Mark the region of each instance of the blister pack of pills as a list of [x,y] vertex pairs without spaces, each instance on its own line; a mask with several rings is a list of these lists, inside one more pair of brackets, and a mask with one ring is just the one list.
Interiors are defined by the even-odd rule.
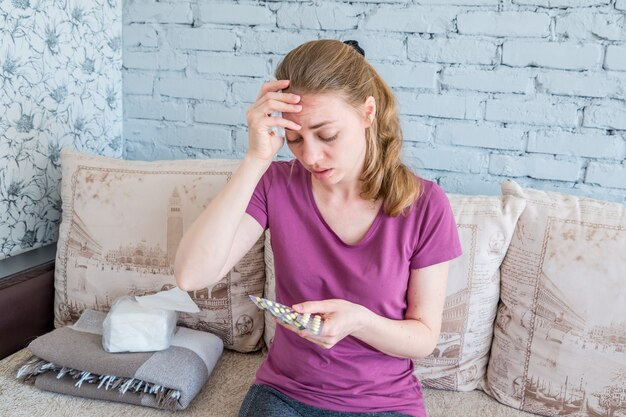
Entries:
[[280,320],[284,323],[293,326],[298,329],[301,330],[305,329],[316,335],[320,335],[323,325],[323,321],[320,315],[308,313],[299,313],[287,306],[274,301],[259,297],[250,295],[250,299],[261,309],[268,311],[272,315]]

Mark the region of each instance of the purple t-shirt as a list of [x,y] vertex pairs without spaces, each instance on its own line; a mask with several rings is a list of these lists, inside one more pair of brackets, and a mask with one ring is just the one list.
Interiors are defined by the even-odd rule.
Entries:
[[[276,301],[290,306],[299,302],[337,298],[357,303],[384,317],[396,320],[403,320],[407,305],[407,290],[410,271],[450,260],[461,255],[461,248],[454,218],[447,197],[436,183],[422,179],[423,194],[406,216],[390,217],[381,210],[363,239],[355,245],[345,244],[325,222],[315,203],[311,186],[311,176],[297,160],[273,162],[257,185],[246,212],[252,216],[265,228],[270,228],[276,279]],[[277,325],[275,336],[267,357],[257,372],[255,383],[268,385],[299,401],[319,408],[349,412],[371,412],[394,411],[421,417],[425,415],[420,383],[412,374],[414,365],[410,359],[389,356],[351,336],[346,337],[330,349],[325,349]]]

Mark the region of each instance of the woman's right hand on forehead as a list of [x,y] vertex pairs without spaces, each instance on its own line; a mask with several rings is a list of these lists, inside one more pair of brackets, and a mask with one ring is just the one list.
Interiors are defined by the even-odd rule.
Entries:
[[301,111],[300,96],[294,94],[279,92],[289,86],[289,80],[279,80],[264,83],[261,88],[256,100],[247,110],[248,138],[249,140],[247,154],[259,159],[272,161],[284,143],[284,139],[272,131],[272,127],[280,127],[299,131],[299,125],[282,117],[272,117],[271,112],[296,113]]

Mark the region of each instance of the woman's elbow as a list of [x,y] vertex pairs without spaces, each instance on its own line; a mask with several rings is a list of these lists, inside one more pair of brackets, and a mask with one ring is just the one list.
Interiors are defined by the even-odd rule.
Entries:
[[413,355],[413,359],[423,359],[433,353],[436,348],[439,341],[439,332],[432,332],[426,337],[422,336],[423,342],[417,346],[416,345],[416,350]]
[[174,268],[174,277],[177,285],[181,290],[188,291],[193,291],[208,287],[219,281],[219,278],[215,278],[218,274],[197,265],[190,264],[189,262],[184,262],[181,260],[180,262],[176,261]]
[[198,289],[193,287],[193,281],[190,276],[179,264],[175,264],[174,271],[174,276],[176,283],[177,287],[185,291],[192,291]]
[[429,341],[429,342],[426,346],[422,355],[423,359],[424,358],[428,356],[433,353],[433,352],[437,346],[438,340],[436,339]]
[[184,258],[179,249],[176,255],[174,265],[174,276],[176,283],[177,287],[185,291],[191,291],[199,289],[197,286],[197,280],[194,275],[195,275]]
[[186,275],[174,273],[175,278],[177,287],[184,291],[192,291],[197,290],[187,278]]
[[188,252],[184,250],[183,240],[181,242],[174,258],[174,278],[176,281],[176,286],[184,291],[192,291],[200,289],[202,287],[198,287],[197,266],[194,267],[194,263],[190,258],[189,260]]

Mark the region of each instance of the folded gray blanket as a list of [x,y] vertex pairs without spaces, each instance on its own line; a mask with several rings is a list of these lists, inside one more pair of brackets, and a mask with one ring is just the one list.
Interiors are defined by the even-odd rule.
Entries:
[[35,387],[54,392],[96,399],[110,400],[171,410],[185,410],[204,385],[223,351],[223,343],[220,338],[212,334],[179,327],[168,349],[155,352],[121,353],[109,353],[103,350],[101,335],[79,331],[63,326],[35,339],[28,347],[34,356],[20,367],[17,377],[34,383]]

